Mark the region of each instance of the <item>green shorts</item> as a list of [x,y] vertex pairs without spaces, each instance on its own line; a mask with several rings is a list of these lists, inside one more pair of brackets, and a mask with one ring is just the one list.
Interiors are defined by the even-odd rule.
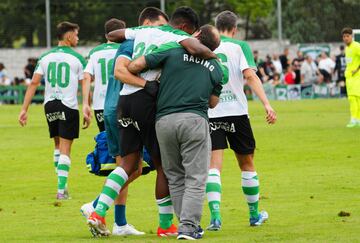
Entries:
[[107,135],[107,141],[108,145],[109,155],[113,157],[121,155],[120,154],[120,139],[118,125],[117,116],[115,111],[114,114],[108,115],[104,115],[105,128]]

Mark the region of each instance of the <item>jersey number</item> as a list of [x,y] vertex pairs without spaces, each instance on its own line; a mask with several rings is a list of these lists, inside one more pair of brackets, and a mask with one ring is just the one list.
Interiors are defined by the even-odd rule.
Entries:
[[66,88],[69,84],[70,80],[70,66],[68,63],[64,62],[57,63],[55,62],[50,62],[48,66],[48,74],[47,78],[52,87],[54,87],[57,85],[62,88]]
[[[226,76],[228,77],[229,73],[229,69],[227,65],[228,63],[227,64],[228,59],[226,55],[222,53],[217,53],[219,54],[216,54],[220,60],[221,63],[223,68],[224,76],[228,75]],[[228,82],[228,78],[225,78],[223,80],[223,84],[226,84]]]
[[149,47],[145,49],[145,43],[143,42],[141,42],[137,44],[134,50],[134,59],[140,57],[140,56],[149,54],[152,51],[157,48],[157,46],[153,44],[149,46]]
[[106,59],[104,58],[100,58],[98,61],[98,62],[100,65],[101,71],[102,83],[104,86],[107,82],[108,78],[111,74],[112,69],[113,65],[114,59],[109,59],[108,63],[106,65]]

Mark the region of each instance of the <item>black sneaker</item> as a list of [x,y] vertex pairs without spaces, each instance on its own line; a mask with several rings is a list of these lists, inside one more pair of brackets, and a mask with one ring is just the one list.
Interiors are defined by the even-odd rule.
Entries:
[[185,233],[179,232],[177,238],[179,240],[197,240],[202,238],[202,236],[198,231],[198,230],[194,232],[189,233],[191,232],[187,232]]
[[201,235],[202,236],[203,236],[205,232],[204,231],[199,224],[197,231],[197,233]]

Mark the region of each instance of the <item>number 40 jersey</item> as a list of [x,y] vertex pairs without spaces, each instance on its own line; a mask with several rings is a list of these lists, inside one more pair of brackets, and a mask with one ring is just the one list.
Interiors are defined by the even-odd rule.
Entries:
[[55,99],[60,101],[66,106],[72,109],[78,109],[77,93],[79,81],[83,79],[83,73],[86,63],[85,59],[78,53],[74,51],[71,47],[65,46],[58,46],[45,53],[40,57],[34,73],[42,75],[45,81],[45,93],[44,104]]
[[108,82],[109,77],[113,75],[112,71],[114,60],[115,55],[120,44],[114,43],[105,43],[96,47],[90,51],[88,58],[88,63],[86,67],[84,72],[86,72],[93,76],[95,81],[94,82],[93,105],[94,110],[104,110],[104,103],[106,95]]

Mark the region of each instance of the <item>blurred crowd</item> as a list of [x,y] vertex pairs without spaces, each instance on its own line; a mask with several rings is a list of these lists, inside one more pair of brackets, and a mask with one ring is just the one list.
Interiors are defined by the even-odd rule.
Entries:
[[341,87],[342,92],[345,92],[345,78],[344,74],[346,66],[345,55],[345,50],[344,46],[340,46],[338,55],[330,57],[324,51],[314,58],[313,55],[307,54],[304,55],[302,52],[298,51],[295,57],[291,59],[289,56],[289,49],[285,48],[282,54],[267,55],[265,60],[259,59],[259,52],[255,50],[253,53],[257,69],[257,73],[263,83],[269,83],[274,86],[281,85],[286,85],[301,84],[305,85],[314,84],[323,84],[336,85]]
[[18,77],[12,78],[9,76],[5,66],[3,63],[0,63],[0,86],[22,85],[26,86],[30,84],[37,62],[38,58],[28,58],[28,62],[24,68],[24,74],[22,77]]
[[[289,55],[289,49],[285,48],[282,54],[266,55],[265,60],[261,59],[258,50],[253,51],[254,58],[257,68],[257,73],[263,83],[269,83],[274,86],[281,85],[304,84],[304,85],[315,84],[323,84],[336,85],[341,87],[341,93],[346,93],[344,72],[346,67],[345,54],[345,50],[344,46],[340,46],[338,55],[329,57],[327,53],[323,52],[315,58],[312,55],[304,54],[298,50],[296,57],[292,58]],[[30,82],[36,66],[37,60],[36,58],[29,58],[28,62],[24,68],[24,76],[20,78],[18,77],[12,78],[8,76],[6,69],[3,63],[0,63],[0,86],[22,85],[27,86]]]

